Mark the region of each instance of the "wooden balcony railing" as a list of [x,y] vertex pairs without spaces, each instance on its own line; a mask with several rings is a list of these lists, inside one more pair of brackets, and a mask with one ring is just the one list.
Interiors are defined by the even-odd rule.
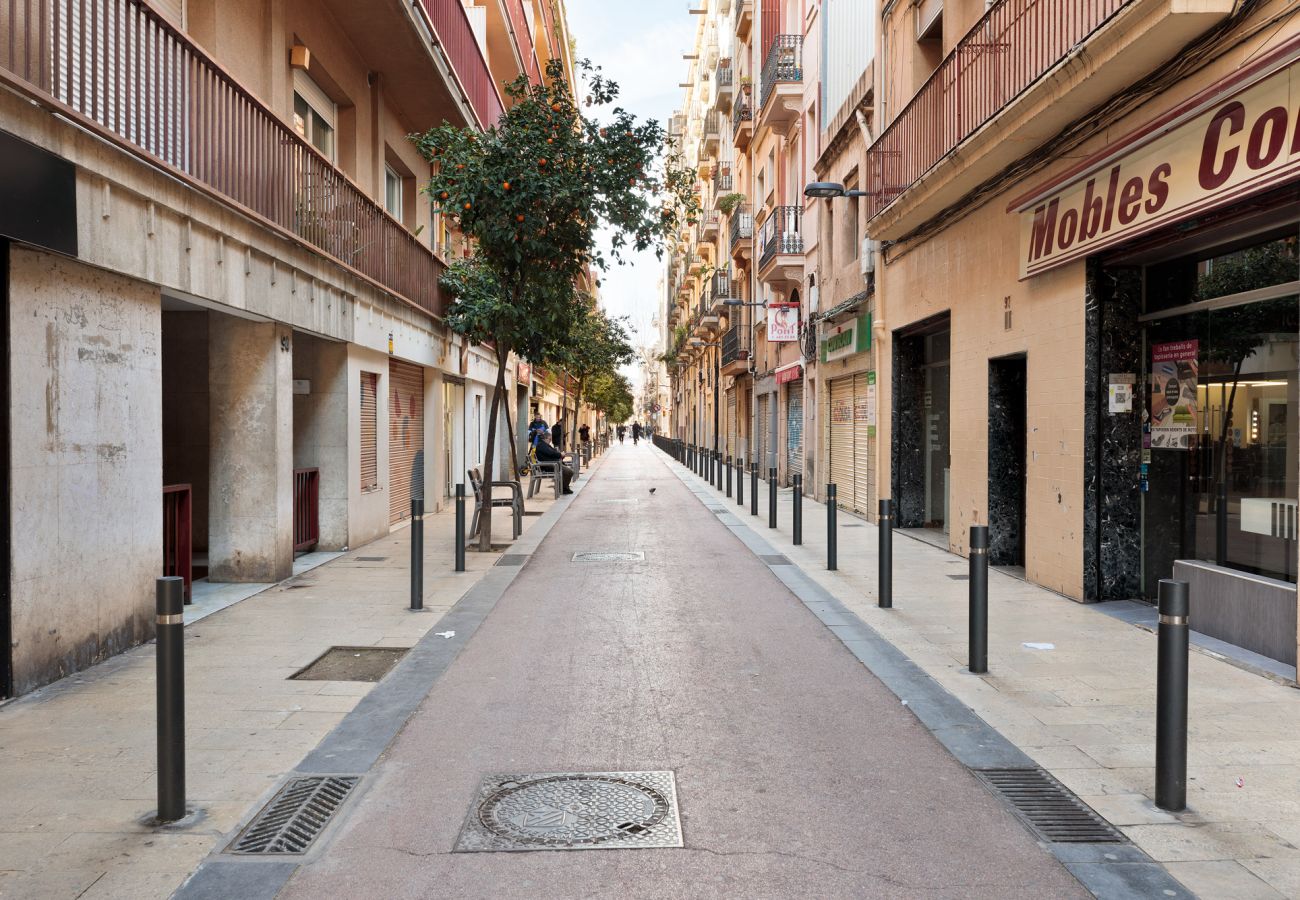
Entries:
[[[443,313],[438,281],[443,268],[430,250],[328,160],[141,0],[9,0],[0,4],[0,80],[182,181],[317,249],[361,275],[431,313]],[[456,42],[448,39],[444,49],[455,63]],[[433,7],[453,6],[462,20],[465,14],[458,3],[433,3]],[[489,77],[484,84],[496,95]]]
[[[533,38],[529,28],[522,0],[508,0],[507,5],[511,27],[515,34],[519,52],[524,62],[525,70],[530,80],[535,83],[541,83],[541,74],[537,61]],[[427,4],[431,3],[461,5],[460,0],[423,0]]]
[[994,4],[948,55],[904,109],[887,127],[868,152],[868,218],[875,216],[953,150],[1133,0],[1002,0]]
[[[455,75],[460,81],[482,127],[486,128],[496,124],[504,110],[502,101],[461,0],[421,0],[421,4]],[[523,22],[522,8],[518,15]],[[537,66],[533,57],[533,70]]]

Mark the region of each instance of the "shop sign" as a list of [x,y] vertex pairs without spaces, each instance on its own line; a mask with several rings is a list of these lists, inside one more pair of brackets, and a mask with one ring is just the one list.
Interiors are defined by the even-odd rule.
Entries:
[[796,381],[803,375],[803,369],[801,364],[796,363],[778,370],[775,373],[775,380],[778,385]]
[[[1296,177],[1300,172],[1300,65],[1284,57],[1236,73],[1229,82],[1202,94],[1138,132],[1119,141],[1084,164],[1066,185],[1037,190],[1011,206],[1019,215],[1020,276],[1024,279],[1168,224]],[[1278,72],[1277,65],[1291,63]]]
[[868,427],[868,438],[875,438],[876,434],[877,414],[877,385],[876,372],[872,370],[867,372],[866,403],[866,420]]
[[799,322],[799,306],[795,304],[775,304],[768,307],[768,318],[766,338],[770,342],[793,342],[798,340]]
[[517,368],[517,382],[521,384],[527,384],[531,379],[531,364],[519,360]]
[[1197,397],[1199,340],[1152,344],[1152,387],[1150,417],[1150,447],[1156,449],[1190,449],[1195,441],[1198,421],[1198,402]]
[[869,314],[832,328],[823,336],[821,344],[821,362],[832,361],[870,350],[871,346],[872,316]]

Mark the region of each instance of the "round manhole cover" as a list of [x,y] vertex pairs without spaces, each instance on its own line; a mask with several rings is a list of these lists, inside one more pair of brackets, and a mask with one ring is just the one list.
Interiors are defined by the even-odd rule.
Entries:
[[574,775],[549,777],[520,783],[506,783],[480,805],[479,818],[484,827],[500,836],[522,843],[558,846],[587,845],[636,837],[645,833],[668,815],[670,805],[664,795],[652,787],[623,779],[606,776]]

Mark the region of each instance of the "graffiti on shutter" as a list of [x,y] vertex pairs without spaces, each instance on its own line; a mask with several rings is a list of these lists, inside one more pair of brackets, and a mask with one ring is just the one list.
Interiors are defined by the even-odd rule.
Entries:
[[786,484],[793,484],[793,474],[802,474],[803,444],[803,400],[804,380],[800,378],[787,384],[786,461]]
[[390,524],[409,518],[411,499],[423,498],[424,450],[424,371],[420,366],[393,359],[389,365],[389,398]]

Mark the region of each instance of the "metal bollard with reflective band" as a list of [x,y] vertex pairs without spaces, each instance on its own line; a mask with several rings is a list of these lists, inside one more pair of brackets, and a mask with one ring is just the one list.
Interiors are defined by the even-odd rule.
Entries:
[[726,456],[726,482],[725,495],[728,499],[732,497],[732,487],[733,461],[730,455]]
[[423,608],[423,550],[424,506],[422,498],[412,498],[411,503],[411,561],[410,610],[420,612]]
[[756,517],[759,515],[758,506],[758,487],[759,479],[757,463],[751,463],[750,468],[751,484],[750,482],[751,494],[751,515]]
[[464,483],[458,483],[456,487],[455,506],[455,552],[454,556],[456,572],[465,572],[466,533],[466,496]]
[[1159,583],[1159,610],[1157,680],[1156,765],[1155,796],[1156,805],[1165,810],[1177,812],[1186,809],[1189,633],[1189,595],[1187,582],[1162,579]]
[[970,534],[969,582],[968,629],[968,667],[970,672],[978,674],[987,673],[988,584],[988,526],[971,526]]
[[737,505],[743,508],[744,504],[744,496],[745,466],[743,460],[738,458],[737,462],[736,495]]
[[827,570],[832,571],[837,570],[837,485],[832,483],[827,485]]
[[892,608],[892,547],[893,505],[891,499],[881,499],[879,503],[878,544],[878,607],[886,609]]
[[793,507],[792,515],[793,545],[802,545],[802,474],[793,474],[793,491],[792,495]]
[[777,470],[774,466],[769,468],[768,491],[768,526],[771,530],[777,528],[777,484],[776,486]]
[[158,822],[176,821],[185,817],[185,726],[183,622],[184,578],[171,576],[156,579],[156,615],[157,649],[156,655],[158,808],[157,817]]

